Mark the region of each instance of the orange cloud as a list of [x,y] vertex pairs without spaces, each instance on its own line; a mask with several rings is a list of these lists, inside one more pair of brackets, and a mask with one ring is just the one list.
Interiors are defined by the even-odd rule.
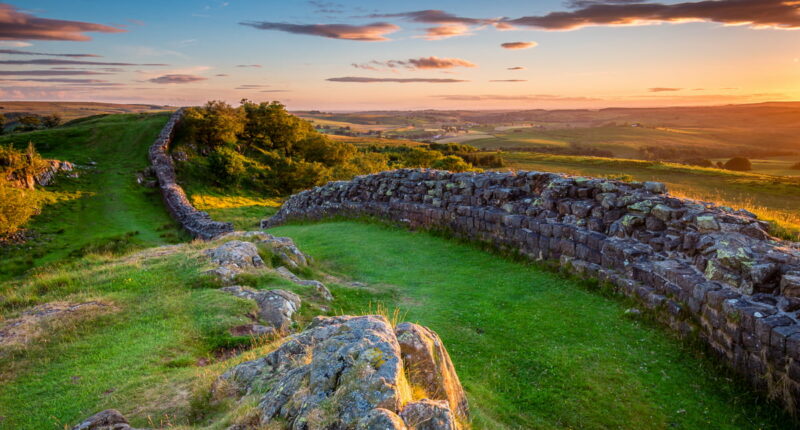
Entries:
[[382,82],[401,83],[452,83],[469,82],[464,80],[452,79],[428,78],[381,78],[359,77],[336,77],[334,78],[328,78],[327,81],[336,82],[361,83],[378,83]]
[[639,25],[665,22],[674,23],[697,21],[708,21],[722,23],[728,25],[747,25],[754,28],[800,29],[800,3],[796,0],[709,0],[669,4],[640,2],[634,3],[604,0],[606,1],[580,1],[573,4],[580,9],[567,12],[554,12],[541,16],[529,16],[507,21],[513,24],[540,28],[550,30],[573,30],[588,26],[619,25]]
[[502,43],[501,46],[506,49],[516,50],[527,49],[532,48],[538,45],[538,42],[514,42]]
[[425,35],[421,36],[423,38],[429,40],[436,40],[466,35],[470,35],[470,27],[462,24],[445,24],[439,26],[427,28]]
[[270,30],[281,31],[296,34],[302,34],[337,39],[360,41],[383,41],[390,40],[383,36],[396,31],[400,28],[391,23],[380,22],[364,25],[332,24],[321,24],[305,25],[263,21],[261,22],[242,22],[239,24],[263,30]]
[[393,69],[403,67],[411,70],[428,69],[448,69],[458,67],[464,67],[473,68],[478,66],[470,61],[457,58],[442,58],[431,56],[405,60],[400,60],[378,61],[374,60],[367,63],[359,64],[355,63],[351,65],[356,68],[368,70],[378,71],[382,68],[386,68]]
[[117,33],[126,31],[119,28],[105,25],[86,22],[39,18],[27,13],[22,12],[10,4],[0,3],[0,40],[51,40],[84,41],[92,39],[83,33],[90,32]]
[[681,88],[661,87],[654,87],[647,90],[650,92],[671,92],[680,91],[683,89]]

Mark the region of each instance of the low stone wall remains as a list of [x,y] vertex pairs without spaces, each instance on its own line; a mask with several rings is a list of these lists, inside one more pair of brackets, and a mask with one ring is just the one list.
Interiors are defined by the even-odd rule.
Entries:
[[449,173],[441,171],[404,169],[356,178],[346,182],[333,182],[292,196],[272,218],[262,221],[262,227],[269,227],[293,220],[313,220],[336,216],[352,217],[371,216],[404,223],[413,228],[445,229],[461,237],[491,244],[501,250],[516,252],[535,260],[554,259],[571,272],[604,281],[653,312],[657,317],[681,335],[700,338],[735,371],[745,376],[758,388],[780,399],[795,412],[800,394],[800,243],[779,241],[766,233],[767,225],[750,212],[669,196],[663,184],[655,182],[632,183],[538,172]]
[[175,130],[183,115],[182,107],[174,112],[149,150],[149,157],[153,171],[157,179],[165,205],[172,216],[180,225],[194,237],[208,240],[225,233],[233,232],[233,225],[229,223],[213,221],[207,212],[197,210],[190,202],[181,186],[177,184],[174,164],[168,150],[174,136]]

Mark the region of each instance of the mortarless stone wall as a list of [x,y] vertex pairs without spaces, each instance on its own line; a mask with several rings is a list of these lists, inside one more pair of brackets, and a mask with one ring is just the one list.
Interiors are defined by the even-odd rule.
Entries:
[[166,206],[171,215],[187,231],[195,237],[208,240],[222,234],[233,231],[233,224],[221,222],[212,220],[208,213],[196,209],[189,201],[182,187],[177,184],[173,160],[169,154],[168,149],[174,135],[176,127],[183,115],[183,108],[174,112],[149,150],[149,158]]
[[293,195],[272,218],[262,221],[262,227],[270,227],[292,220],[319,219],[335,216],[371,216],[405,223],[413,228],[446,229],[463,238],[489,243],[498,249],[518,252],[532,259],[557,259],[561,266],[583,276],[601,279],[654,312],[663,322],[682,335],[699,337],[736,371],[749,379],[755,386],[781,398],[789,408],[796,408],[794,400],[800,398],[800,244],[775,240],[765,232],[767,225],[748,212],[669,196],[663,184],[654,182],[630,183],[538,172],[447,173],[442,171],[405,169],[358,177],[349,182],[335,182]]

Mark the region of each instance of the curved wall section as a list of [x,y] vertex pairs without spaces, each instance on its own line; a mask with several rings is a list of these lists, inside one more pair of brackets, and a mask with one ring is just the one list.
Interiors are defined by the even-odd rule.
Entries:
[[767,225],[748,212],[695,201],[670,197],[660,182],[631,183],[537,172],[498,173],[450,173],[441,171],[404,169],[356,178],[347,182],[334,182],[292,196],[275,216],[261,223],[265,228],[293,220],[318,219],[334,216],[373,216],[404,223],[413,228],[446,229],[461,237],[491,244],[497,249],[518,252],[532,259],[557,259],[563,267],[584,276],[600,279],[654,312],[665,323],[680,334],[698,336],[737,372],[747,376],[755,386],[781,398],[793,409],[800,396],[800,244],[775,240],[765,232]]
[[173,160],[167,151],[172,141],[176,127],[183,115],[183,107],[174,112],[149,150],[149,159],[160,188],[165,205],[172,216],[180,225],[194,237],[208,240],[222,234],[233,231],[233,224],[221,222],[212,220],[208,213],[196,209],[189,201],[182,187],[177,184]]

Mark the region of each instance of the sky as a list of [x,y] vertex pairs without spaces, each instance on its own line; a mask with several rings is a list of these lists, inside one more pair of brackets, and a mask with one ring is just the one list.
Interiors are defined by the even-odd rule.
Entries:
[[45,100],[194,105],[217,98],[236,105],[243,97],[255,101],[279,100],[293,110],[540,109],[706,105],[800,100],[800,0],[704,0],[694,1],[638,0],[371,1],[181,0],[27,0],[0,4],[0,100]]

